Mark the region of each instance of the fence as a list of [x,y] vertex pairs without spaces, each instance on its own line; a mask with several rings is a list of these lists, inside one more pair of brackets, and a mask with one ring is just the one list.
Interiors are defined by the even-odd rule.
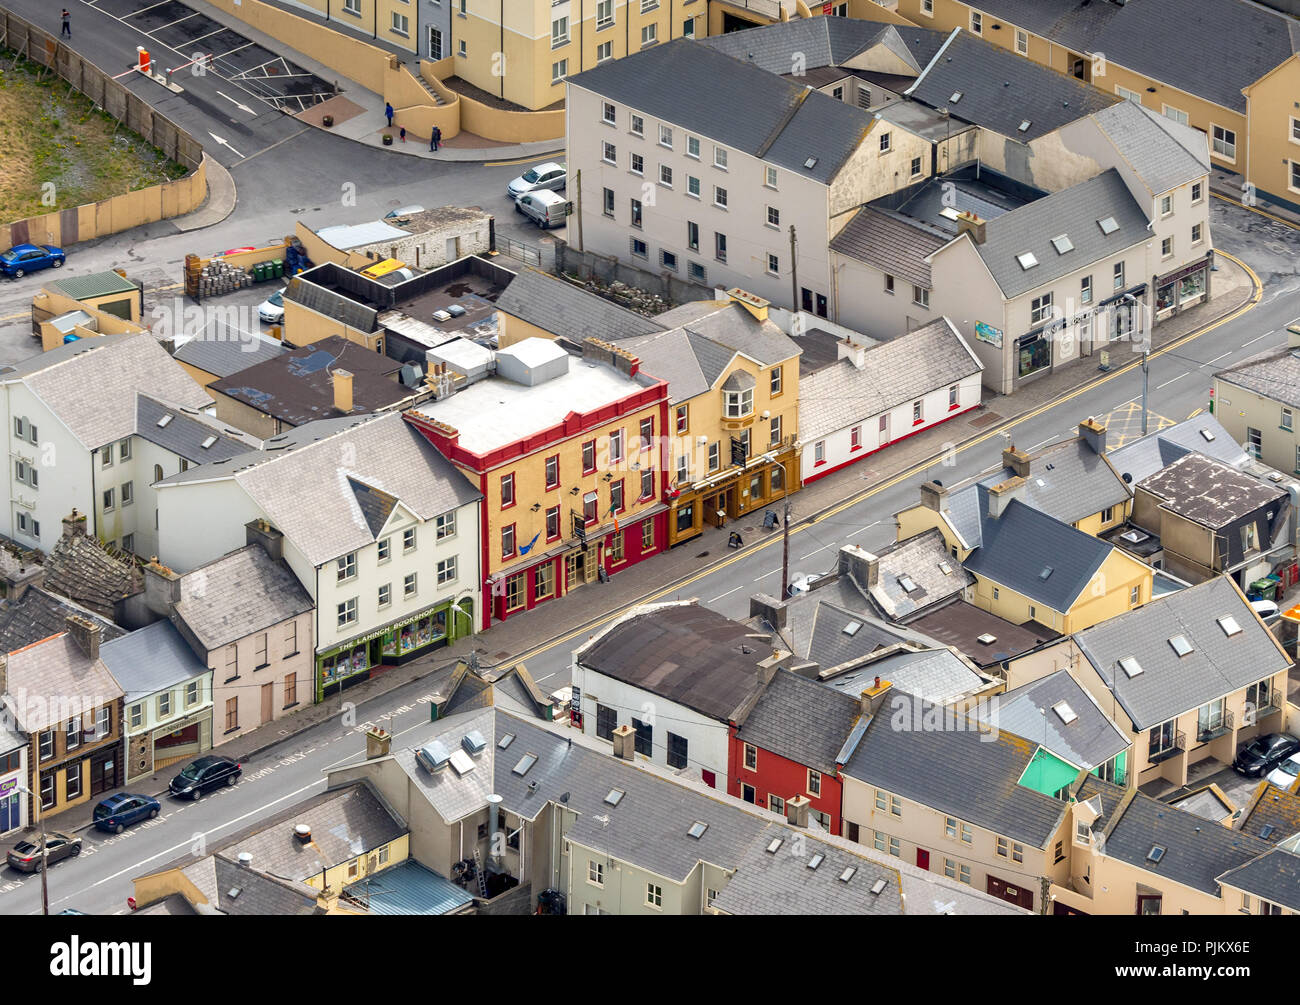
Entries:
[[542,268],[542,255],[537,247],[503,236],[498,233],[496,237],[496,245],[498,251],[527,265]]
[[0,225],[0,247],[29,242],[68,245],[191,212],[204,202],[207,193],[205,156],[200,142],[89,60],[61,45],[53,36],[10,11],[0,8],[0,45],[51,70],[102,109],[172,159],[190,169],[187,177],[86,204]]

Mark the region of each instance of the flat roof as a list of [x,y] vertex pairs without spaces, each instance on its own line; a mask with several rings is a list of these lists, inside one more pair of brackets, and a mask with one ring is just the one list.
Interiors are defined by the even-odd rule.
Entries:
[[[954,646],[981,668],[993,665],[1026,652],[1043,643],[1059,637],[1059,633],[1033,621],[1017,625],[963,601],[956,601],[909,623],[909,627],[926,634],[946,644]],[[979,641],[979,636],[994,635],[995,642],[986,644]]]

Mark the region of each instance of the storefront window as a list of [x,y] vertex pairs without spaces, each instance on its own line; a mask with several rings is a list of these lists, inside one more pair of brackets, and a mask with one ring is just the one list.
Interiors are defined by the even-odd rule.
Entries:
[[752,474],[749,486],[749,491],[750,503],[752,506],[755,502],[763,497],[763,483],[762,472]]
[[694,503],[690,503],[679,507],[677,510],[677,530],[679,533],[691,530],[694,524]]
[[1181,303],[1204,296],[1205,290],[1205,272],[1201,271],[1183,279],[1179,295]]
[[1023,337],[1017,343],[1019,357],[1018,362],[1018,375],[1024,377],[1050,367],[1051,363],[1050,341],[1039,335]]
[[1175,297],[1176,285],[1173,281],[1157,288],[1157,300],[1156,307],[1157,311],[1163,311],[1171,308],[1175,306]]
[[784,480],[785,474],[784,467],[779,465],[773,465],[770,471],[770,489],[773,494],[784,490]]

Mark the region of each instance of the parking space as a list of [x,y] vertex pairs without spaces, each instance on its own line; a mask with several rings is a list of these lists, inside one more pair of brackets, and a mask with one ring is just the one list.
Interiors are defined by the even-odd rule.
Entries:
[[177,0],[87,0],[90,5],[140,32],[157,45],[165,48],[171,54],[151,53],[163,69],[187,64],[199,57],[204,58],[206,70],[276,107],[294,114],[334,95],[333,84]]

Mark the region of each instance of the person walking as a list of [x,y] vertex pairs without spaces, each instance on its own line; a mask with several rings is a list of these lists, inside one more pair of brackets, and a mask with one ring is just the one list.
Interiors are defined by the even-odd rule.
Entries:
[[400,141],[404,143],[406,139],[406,131],[405,127],[401,127],[399,135]]
[[66,8],[62,10],[62,18],[61,37],[66,37],[71,38],[70,17],[70,11]]
[[393,124],[394,111],[391,103],[386,103],[385,112],[388,126],[391,128]]
[[431,145],[431,149],[435,152],[439,150],[442,137],[441,128],[435,125],[432,132]]

